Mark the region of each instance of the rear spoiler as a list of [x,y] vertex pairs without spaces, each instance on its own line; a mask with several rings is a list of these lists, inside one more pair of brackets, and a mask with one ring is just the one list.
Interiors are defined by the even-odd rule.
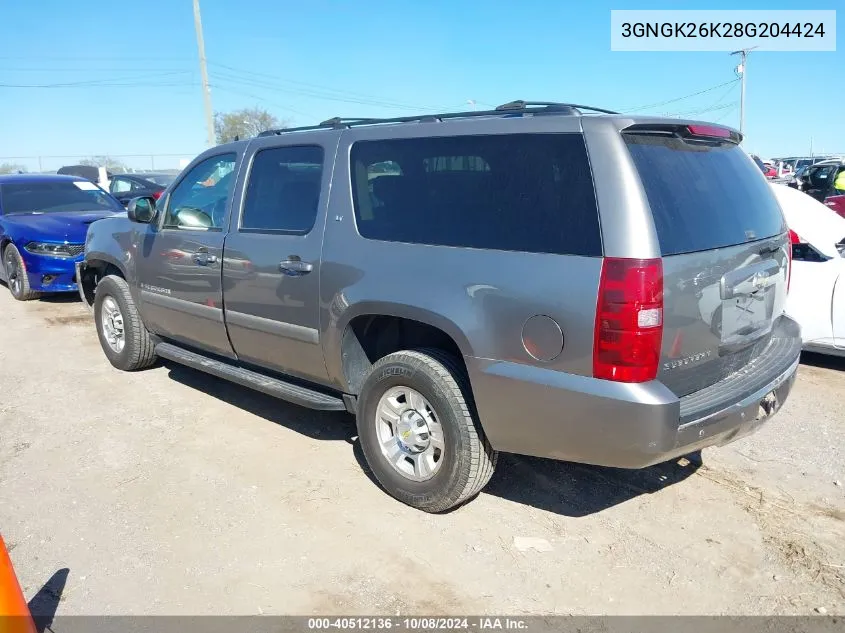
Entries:
[[743,135],[734,129],[718,125],[703,123],[639,123],[627,127],[620,131],[625,134],[642,134],[669,135],[688,140],[705,140],[723,142],[728,142],[738,145],[743,141]]

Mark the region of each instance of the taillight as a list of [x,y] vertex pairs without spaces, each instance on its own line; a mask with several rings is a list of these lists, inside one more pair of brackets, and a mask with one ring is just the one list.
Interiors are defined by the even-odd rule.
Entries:
[[593,360],[593,375],[598,378],[622,382],[645,382],[655,378],[658,370],[663,328],[663,272],[661,259],[639,259],[605,258],[602,267],[597,305]]
[[787,248],[787,264],[788,268],[787,273],[787,293],[789,292],[791,281],[791,274],[793,259],[793,246],[802,243],[801,239],[794,231],[790,229],[789,232],[790,243]]
[[160,190],[162,191],[157,191],[152,194],[153,199],[157,201],[158,200],[159,200],[162,195],[164,191],[165,190]]

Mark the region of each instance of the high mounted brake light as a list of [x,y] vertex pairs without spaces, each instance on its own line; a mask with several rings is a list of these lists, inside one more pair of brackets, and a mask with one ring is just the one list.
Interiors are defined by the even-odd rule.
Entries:
[[688,125],[687,128],[690,134],[694,136],[725,138],[731,138],[731,132],[729,129],[718,126],[708,125]]
[[644,382],[655,379],[658,370],[663,329],[663,272],[661,259],[638,259],[604,258],[599,285],[593,355],[593,375],[598,378],[620,382]]

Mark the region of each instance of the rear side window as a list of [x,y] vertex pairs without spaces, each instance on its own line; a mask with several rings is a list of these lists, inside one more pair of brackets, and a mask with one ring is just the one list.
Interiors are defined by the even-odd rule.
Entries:
[[371,239],[437,245],[513,251],[594,256],[601,255],[600,229],[593,185],[583,137],[579,134],[520,134],[399,139],[357,142],[352,146],[351,157],[356,221],[360,235]]
[[323,148],[318,146],[290,146],[262,150],[256,153],[249,176],[240,229],[244,231],[266,231],[304,234],[309,232],[315,224],[320,194],[323,159]]
[[673,136],[653,134],[623,134],[647,194],[663,256],[719,248],[774,236],[785,230],[782,214],[770,187],[753,162],[739,146],[731,143],[691,142]]

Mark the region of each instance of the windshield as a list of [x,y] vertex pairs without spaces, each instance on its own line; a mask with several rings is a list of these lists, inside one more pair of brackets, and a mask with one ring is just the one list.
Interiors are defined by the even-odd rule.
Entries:
[[144,179],[159,185],[167,187],[176,179],[176,175],[166,175],[149,175],[143,176]]
[[624,137],[645,189],[663,255],[670,255],[708,250],[766,238],[780,234],[785,228],[782,214],[768,184],[754,164],[739,146],[729,143],[693,143],[674,136],[626,133]]
[[88,181],[57,180],[53,181],[7,183],[0,188],[0,207],[5,215],[24,213],[52,213],[82,211],[123,211],[122,206],[105,191]]

